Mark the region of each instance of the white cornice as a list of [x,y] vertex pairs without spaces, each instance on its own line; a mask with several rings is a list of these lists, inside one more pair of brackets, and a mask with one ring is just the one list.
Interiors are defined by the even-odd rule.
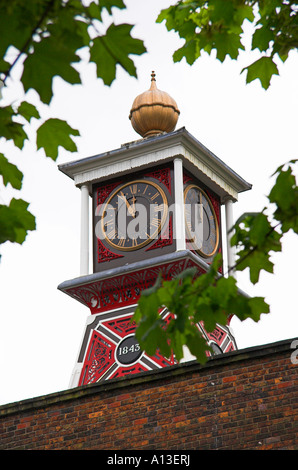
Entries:
[[251,189],[251,185],[244,180],[236,173],[191,135],[186,129],[182,128],[174,132],[125,144],[121,148],[101,154],[60,165],[58,169],[74,180],[76,186],[80,186],[87,183],[91,184],[99,181],[103,181],[109,178],[127,174],[170,161],[177,157],[182,157],[184,167],[212,188],[220,197],[222,202],[229,197],[234,201],[238,199],[238,193]]

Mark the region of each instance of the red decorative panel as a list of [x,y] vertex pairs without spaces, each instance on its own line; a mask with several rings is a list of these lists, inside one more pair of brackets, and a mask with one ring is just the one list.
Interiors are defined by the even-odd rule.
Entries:
[[225,336],[225,332],[221,329],[220,328],[216,328],[214,331],[208,334],[209,339],[213,339],[217,344],[221,344]]
[[147,173],[143,176],[147,177],[151,177],[158,180],[160,182],[165,185],[171,195],[171,171],[169,168],[165,168],[163,169],[158,169],[149,173]]
[[103,321],[103,325],[107,327],[109,330],[123,338],[126,336],[135,332],[136,326],[135,322],[131,322],[131,318],[130,316],[128,317],[121,318],[119,319],[115,318],[115,319],[104,322]]
[[108,338],[103,336],[98,332],[94,331],[90,340],[84,365],[81,376],[79,385],[97,382],[100,377],[107,372],[114,363],[114,359],[115,345]]
[[[85,357],[79,382],[79,386],[93,383],[104,380],[142,372],[175,364],[174,356],[168,359],[164,358],[158,351],[152,358],[142,352],[134,335],[136,327],[135,323],[131,322],[132,314],[121,316],[116,312],[107,320],[100,321],[96,329],[91,332],[89,342],[86,349]],[[171,315],[167,312],[161,314],[166,322]]]
[[192,180],[193,178],[190,176],[184,173],[183,176],[183,184],[185,184]]
[[198,271],[198,275],[206,272],[192,261],[186,258],[169,263],[140,270],[133,272],[120,275],[98,281],[89,282],[80,286],[69,288],[65,292],[89,307],[92,314],[96,314],[101,312],[136,304],[140,296],[141,291],[153,286],[160,272],[164,280],[169,280],[189,267],[196,267]]
[[106,262],[110,261],[114,259],[121,258],[123,257],[123,255],[119,255],[115,253],[114,253],[104,246],[100,239],[98,237],[97,242],[97,258],[99,263],[102,262]]
[[[218,347],[217,353],[224,353],[232,351],[237,349],[236,346],[235,340],[231,334],[228,327],[224,327],[219,325],[218,324],[214,331],[210,332],[206,332],[204,328],[203,323],[199,323],[198,327],[201,332],[211,346],[214,344]],[[207,355],[209,356],[212,354],[208,353]]]
[[108,378],[111,379],[121,377],[128,375],[134,374],[147,371],[149,370],[145,367],[139,364],[136,364],[136,365],[129,367],[118,367],[117,370]]
[[236,349],[232,341],[230,341],[227,347],[224,352],[226,353],[229,352],[234,351]]
[[[106,247],[104,245],[98,237],[97,240],[97,259],[98,263],[107,262],[116,259],[124,257],[112,252]],[[106,200],[109,195],[120,183],[118,182],[114,182],[98,187],[96,193],[96,197],[97,207],[101,206]]]
[[101,186],[97,188],[97,206],[103,204],[109,195],[121,182],[115,182],[113,183],[109,183],[105,185]]

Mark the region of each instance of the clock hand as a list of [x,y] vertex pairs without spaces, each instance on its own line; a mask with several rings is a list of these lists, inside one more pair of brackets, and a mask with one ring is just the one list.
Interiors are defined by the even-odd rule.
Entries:
[[132,217],[135,217],[135,212],[134,210],[130,205],[123,193],[121,191],[121,197],[125,202],[129,212]]
[[135,215],[135,203],[136,199],[134,195],[132,201],[133,199],[133,205],[134,217]]

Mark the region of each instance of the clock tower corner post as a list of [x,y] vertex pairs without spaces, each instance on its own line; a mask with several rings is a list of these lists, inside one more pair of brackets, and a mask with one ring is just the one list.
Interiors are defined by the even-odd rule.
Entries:
[[89,185],[85,183],[81,187],[81,226],[80,249],[80,274],[81,276],[89,274]]
[[186,249],[185,224],[185,210],[184,199],[183,176],[183,162],[182,158],[176,157],[174,159],[174,189],[175,197],[174,218],[174,222],[175,228],[174,232],[176,241],[176,247],[177,251],[184,250]]
[[228,270],[229,274],[236,278],[236,273],[234,268],[235,264],[236,257],[235,254],[235,247],[231,247],[231,239],[233,235],[233,228],[234,224],[233,215],[233,200],[230,198],[226,198],[225,203],[224,201],[225,209],[226,227],[227,249],[227,260]]

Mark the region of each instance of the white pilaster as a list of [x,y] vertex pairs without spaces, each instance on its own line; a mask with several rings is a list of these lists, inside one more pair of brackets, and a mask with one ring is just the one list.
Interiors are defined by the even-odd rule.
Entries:
[[186,249],[185,232],[185,223],[184,204],[183,181],[183,165],[182,158],[174,158],[174,184],[175,200],[174,223],[174,234],[176,241],[176,247],[177,251],[184,250]]
[[[233,217],[233,202],[231,199],[227,199],[225,203],[225,207],[226,229],[227,251],[228,270],[230,270],[235,264],[235,247],[232,247],[230,243],[233,233],[231,230],[234,224]],[[235,277],[235,271],[233,270],[229,272],[229,274]]]
[[80,274],[85,275],[89,274],[89,190],[87,184],[83,184],[81,187],[81,235],[80,258]]

